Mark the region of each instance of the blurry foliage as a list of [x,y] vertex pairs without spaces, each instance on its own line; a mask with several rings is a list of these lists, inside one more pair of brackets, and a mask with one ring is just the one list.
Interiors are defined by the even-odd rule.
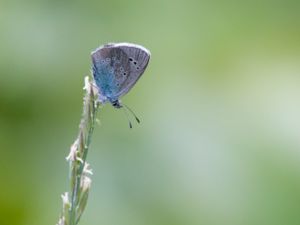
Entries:
[[55,224],[61,205],[59,196],[67,187],[67,169],[64,159],[77,132],[83,94],[81,78],[90,73],[90,52],[103,43],[125,41],[141,44],[151,50],[152,58],[146,72],[129,94],[122,99],[127,104],[142,118],[142,124],[129,131],[124,114],[108,105],[100,113],[101,126],[96,127],[89,158],[94,173],[90,201],[81,224],[163,225],[170,224],[196,225],[201,224],[244,225],[251,224],[294,225],[299,224],[300,132],[300,76],[300,2],[291,0],[285,1],[195,1],[158,1],[74,1],[0,0],[0,160],[0,225],[26,225]]

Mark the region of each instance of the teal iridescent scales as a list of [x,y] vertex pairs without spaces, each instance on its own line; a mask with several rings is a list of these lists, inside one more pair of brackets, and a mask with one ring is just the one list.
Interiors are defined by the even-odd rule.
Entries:
[[145,48],[139,45],[127,43],[112,43],[101,46],[91,53],[92,60],[93,66],[93,76],[99,91],[99,98],[102,103],[109,101],[114,107],[120,108],[121,106],[119,100],[119,98],[127,93],[134,85],[141,76],[145,70],[148,64],[150,57],[150,52]]

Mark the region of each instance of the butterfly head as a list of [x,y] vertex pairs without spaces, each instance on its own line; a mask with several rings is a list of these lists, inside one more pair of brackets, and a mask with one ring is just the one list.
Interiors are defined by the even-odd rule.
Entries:
[[123,107],[120,101],[118,99],[116,100],[111,102],[112,106],[116,108],[118,108],[118,109]]

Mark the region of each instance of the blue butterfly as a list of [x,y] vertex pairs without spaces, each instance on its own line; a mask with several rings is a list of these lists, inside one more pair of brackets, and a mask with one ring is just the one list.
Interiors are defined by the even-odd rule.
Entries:
[[[111,43],[101,46],[91,53],[92,61],[92,70],[95,82],[99,92],[99,99],[102,104],[109,102],[116,108],[122,108],[123,106],[120,101],[119,98],[126,94],[135,84],[144,72],[150,60],[150,51],[139,45],[127,43]],[[124,106],[131,111],[125,104]],[[138,122],[140,121],[136,118]]]

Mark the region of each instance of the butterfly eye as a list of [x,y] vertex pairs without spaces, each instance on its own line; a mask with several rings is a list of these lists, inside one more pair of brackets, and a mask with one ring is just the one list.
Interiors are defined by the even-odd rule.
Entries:
[[130,56],[129,61],[133,61],[133,57],[132,59]]

